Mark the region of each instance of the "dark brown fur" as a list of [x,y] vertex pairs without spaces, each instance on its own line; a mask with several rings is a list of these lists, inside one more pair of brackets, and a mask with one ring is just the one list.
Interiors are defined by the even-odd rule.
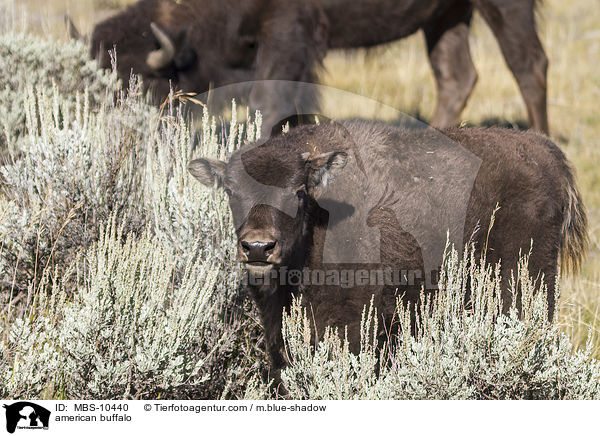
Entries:
[[[170,83],[181,90],[200,93],[208,90],[211,83],[214,87],[250,80],[272,79],[308,82],[315,81],[315,69],[329,48],[367,47],[400,39],[422,29],[426,38],[429,56],[438,87],[438,101],[432,124],[438,127],[449,127],[457,122],[477,79],[469,51],[468,30],[474,8],[478,9],[495,34],[507,63],[518,83],[526,104],[531,124],[537,130],[548,133],[546,106],[546,79],[547,59],[536,32],[534,16],[534,0],[375,0],[361,1],[339,0],[196,0],[141,0],[119,14],[98,24],[92,35],[92,55],[98,57],[103,67],[110,67],[110,59],[106,52],[117,46],[119,76],[127,83],[131,72],[142,74],[146,84],[153,89],[158,102],[162,102],[168,94]],[[291,108],[301,100],[306,111],[315,96],[295,95],[258,83],[250,94],[251,104],[263,111],[267,118],[288,101]],[[147,54],[159,46],[149,29],[151,21],[157,23],[172,37],[177,49],[177,55],[171,65],[157,72],[146,65]]]
[[[354,270],[388,266],[396,270],[423,271],[423,249],[412,235],[401,226],[399,220],[419,219],[421,226],[439,230],[438,215],[464,198],[467,203],[462,243],[474,242],[478,257],[486,245],[488,262],[502,261],[502,295],[506,308],[511,300],[508,279],[517,266],[520,254],[527,254],[533,244],[529,267],[533,278],[543,273],[548,292],[548,303],[551,319],[554,311],[554,289],[559,257],[575,266],[579,264],[587,246],[586,215],[569,163],[559,148],[546,137],[533,132],[519,132],[497,128],[454,128],[444,131],[445,135],[482,160],[467,197],[452,184],[439,203],[434,200],[426,204],[425,219],[402,215],[402,211],[420,210],[419,195],[432,179],[447,176],[428,172],[425,157],[432,152],[438,162],[456,159],[457,155],[437,146],[439,133],[426,130],[406,130],[371,121],[300,127],[270,139],[264,144],[243,149],[233,154],[228,163],[201,158],[190,163],[190,172],[207,186],[221,186],[229,193],[239,244],[239,259],[246,264],[252,274],[263,269],[252,262],[263,259],[274,270],[288,269]],[[355,349],[359,346],[361,312],[373,296],[380,315],[381,336],[394,331],[392,321],[397,297],[402,296],[407,305],[418,302],[421,284],[398,287],[366,285],[347,288],[319,285],[282,286],[274,280],[263,285],[248,285],[261,313],[273,366],[279,368],[286,364],[281,349],[281,314],[289,305],[293,295],[301,295],[319,335],[327,324],[348,329],[348,338]],[[367,177],[361,188],[348,193],[350,205],[367,201],[366,225],[380,230],[380,261],[377,265],[324,264],[323,249],[327,232],[332,228],[331,215],[319,203],[322,193],[339,180],[327,183],[329,173],[349,182],[363,172]],[[282,212],[286,189],[298,194],[296,215]],[[259,198],[248,180],[274,188]],[[487,230],[496,204],[500,207],[495,216],[495,223],[488,238]],[[460,168],[446,180],[461,180]],[[352,159],[361,171],[347,172]],[[254,241],[264,243],[253,247],[243,246]],[[349,207],[348,216],[358,212],[358,208]]]

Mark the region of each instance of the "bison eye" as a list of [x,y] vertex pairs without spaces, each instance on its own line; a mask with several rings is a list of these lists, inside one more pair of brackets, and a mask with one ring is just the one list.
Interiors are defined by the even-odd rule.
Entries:
[[224,189],[224,190],[227,195],[230,196],[232,195],[232,193],[231,189],[227,188]]

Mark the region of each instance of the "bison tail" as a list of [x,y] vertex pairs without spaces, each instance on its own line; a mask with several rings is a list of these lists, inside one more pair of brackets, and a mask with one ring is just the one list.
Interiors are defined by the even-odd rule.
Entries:
[[561,263],[563,270],[569,271],[573,273],[579,272],[581,265],[589,244],[588,227],[588,222],[585,208],[579,191],[576,185],[572,170],[569,168],[566,175],[564,183],[563,221],[562,225],[560,250],[561,254]]

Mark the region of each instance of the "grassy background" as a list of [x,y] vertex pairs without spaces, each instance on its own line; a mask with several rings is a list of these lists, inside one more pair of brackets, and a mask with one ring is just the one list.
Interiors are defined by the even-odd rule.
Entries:
[[[591,331],[595,357],[600,358],[600,114],[597,107],[600,96],[600,76],[596,68],[600,61],[600,11],[594,2],[570,0],[545,0],[538,12],[539,33],[550,61],[549,78],[549,113],[551,136],[562,148],[574,164],[590,220],[591,249],[580,275],[564,276],[560,304],[560,324],[580,346],[584,346]],[[325,60],[321,83],[369,97],[413,115],[430,120],[435,106],[435,83],[428,63],[422,34],[417,34],[399,42],[371,49],[346,52],[330,52]],[[487,125],[493,122],[516,126],[526,123],[526,111],[515,81],[505,64],[493,35],[477,13],[471,31],[471,49],[479,80],[462,117],[465,122],[475,125]],[[83,33],[89,33],[96,22],[132,0],[19,0],[18,6],[27,9],[27,18],[22,20],[34,32],[57,38],[66,38],[62,14],[69,13]],[[324,101],[325,105],[344,106],[348,116],[361,116],[361,109],[338,101]]]

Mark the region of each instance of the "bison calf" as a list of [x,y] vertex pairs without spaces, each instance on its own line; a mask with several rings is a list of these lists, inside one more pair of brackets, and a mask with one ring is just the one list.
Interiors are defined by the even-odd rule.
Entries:
[[[435,293],[436,278],[448,236],[458,249],[472,241],[479,255],[485,248],[488,262],[502,261],[504,307],[511,302],[508,280],[521,255],[531,251],[530,272],[535,278],[541,273],[548,290],[548,307],[552,318],[558,259],[577,267],[581,260],[587,243],[585,210],[567,159],[555,144],[541,134],[493,128],[448,129],[441,133],[432,129],[405,129],[380,123],[356,121],[305,126],[234,152],[227,163],[202,157],[189,163],[189,172],[205,186],[223,188],[228,195],[238,239],[238,258],[248,270],[248,288],[261,312],[269,354],[276,369],[284,366],[281,331],[282,311],[289,307],[293,295],[302,296],[318,335],[329,325],[348,328],[348,338],[354,350],[359,347],[361,312],[372,296],[384,322],[380,322],[382,335],[395,331],[392,322],[398,296],[408,305],[418,301],[420,289]],[[490,220],[497,206],[494,225],[489,235]]]

